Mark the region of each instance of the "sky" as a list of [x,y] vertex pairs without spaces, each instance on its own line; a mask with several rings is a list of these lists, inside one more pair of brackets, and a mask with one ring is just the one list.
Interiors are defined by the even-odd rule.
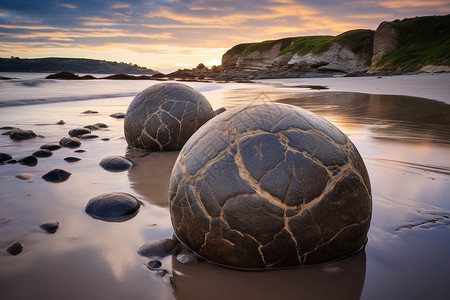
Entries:
[[0,0],[0,57],[7,58],[13,56],[23,58],[56,57],[69,57],[102,59],[136,64],[164,72],[172,71],[181,68],[193,68],[201,62],[208,66],[219,65],[223,54],[230,48],[239,43],[254,42],[289,37],[313,35],[336,35],[348,30],[361,28],[375,30],[380,22],[417,16],[450,14],[450,0],[373,0],[360,1],[344,0],[307,0],[303,1],[289,0],[153,0],[121,0],[117,1],[95,0]]

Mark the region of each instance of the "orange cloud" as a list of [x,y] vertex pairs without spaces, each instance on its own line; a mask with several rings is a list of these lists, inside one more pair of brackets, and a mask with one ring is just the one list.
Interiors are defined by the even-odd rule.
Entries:
[[56,2],[54,3],[56,6],[67,7],[65,8],[74,9],[79,7],[77,6],[72,4],[60,3]]
[[117,9],[123,8],[127,8],[131,7],[131,4],[127,3],[115,3],[111,5],[110,8]]
[[421,7],[438,6],[445,5],[449,5],[449,2],[445,0],[432,0],[428,1],[416,0],[392,0],[390,1],[382,1],[378,2],[380,5],[389,8],[396,8]]

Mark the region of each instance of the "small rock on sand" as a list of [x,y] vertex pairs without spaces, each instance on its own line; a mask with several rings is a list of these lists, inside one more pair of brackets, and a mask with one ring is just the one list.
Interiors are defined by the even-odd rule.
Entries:
[[77,153],[82,153],[86,152],[86,150],[80,149],[78,150],[73,151]]
[[84,114],[96,114],[99,112],[97,111],[91,110],[87,110],[81,113]]
[[119,119],[124,118],[125,118],[125,113],[114,113],[110,115],[111,117]]
[[76,162],[80,160],[81,160],[81,158],[75,157],[67,157],[63,159],[66,160],[64,161],[71,163]]
[[31,130],[30,130],[15,129],[11,131],[9,135],[12,140],[22,140],[34,138],[36,137],[36,134]]
[[18,160],[19,163],[23,165],[32,166],[36,166],[38,162],[37,158],[33,156],[28,156]]
[[149,257],[161,258],[172,254],[176,252],[178,248],[179,243],[171,239],[157,239],[159,240],[154,240],[146,243],[139,248],[137,252],[142,256]]
[[157,269],[161,267],[162,265],[162,263],[158,260],[150,260],[152,261],[148,262],[147,266],[151,269]]
[[61,120],[56,123],[56,124],[60,125],[64,125],[65,123],[65,121]]
[[87,128],[76,128],[71,130],[67,133],[72,137],[76,137],[81,136],[85,134],[91,133],[91,130]]
[[20,173],[18,174],[14,177],[24,180],[29,180],[33,178],[34,176],[33,174],[29,173]]
[[47,181],[57,183],[66,181],[69,177],[70,177],[71,173],[61,169],[55,169],[51,171],[42,176],[43,179]]
[[131,161],[124,157],[120,156],[108,156],[100,161],[100,166],[104,168],[106,170],[113,172],[117,172],[124,171],[129,169],[134,165]]
[[95,123],[97,124],[89,125],[84,126],[84,128],[87,128],[91,130],[91,131],[93,130],[97,130],[101,128],[108,128],[108,125],[104,123]]
[[53,222],[49,222],[41,224],[40,227],[41,228],[51,234],[55,233],[57,230],[59,226],[59,222],[57,221],[51,221]]
[[12,255],[17,255],[22,252],[23,248],[23,246],[20,242],[16,242],[7,248],[7,252]]
[[72,137],[68,138],[69,137],[65,137],[60,140],[59,144],[64,147],[73,148],[79,147],[81,145],[81,141],[77,138],[76,137]]
[[98,135],[92,134],[87,134],[83,135],[79,138],[82,139],[94,139],[99,137]]
[[36,157],[48,157],[52,155],[53,154],[50,150],[44,149],[40,149],[42,150],[35,151],[32,155]]
[[0,153],[0,163],[7,161],[12,159],[12,158],[11,154],[5,153]]
[[47,143],[49,144],[45,144],[39,147],[41,148],[39,149],[43,149],[53,151],[61,148],[61,145],[60,145],[56,143]]
[[90,199],[85,208],[85,212],[94,218],[106,221],[124,221],[129,219],[133,217],[137,212],[140,206],[140,204],[137,199],[133,196],[129,194],[121,192],[114,192],[112,193],[105,193]]

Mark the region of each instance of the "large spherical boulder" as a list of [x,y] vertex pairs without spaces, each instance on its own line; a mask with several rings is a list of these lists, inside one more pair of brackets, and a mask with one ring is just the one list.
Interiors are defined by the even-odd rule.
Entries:
[[279,268],[321,263],[344,257],[360,249],[365,245],[370,224],[372,207],[370,181],[364,163],[356,148],[346,135],[326,120],[308,111],[290,105],[271,103],[239,107],[223,113],[211,120],[196,132],[182,149],[174,166],[169,183],[170,214],[175,233],[179,240],[203,258],[224,265],[239,268]]
[[125,137],[129,145],[136,148],[158,151],[175,150],[181,149],[185,143],[198,128],[214,116],[214,112],[206,98],[201,94],[190,87],[186,85],[178,83],[162,83],[150,87],[139,93],[130,104],[126,113],[124,124]]

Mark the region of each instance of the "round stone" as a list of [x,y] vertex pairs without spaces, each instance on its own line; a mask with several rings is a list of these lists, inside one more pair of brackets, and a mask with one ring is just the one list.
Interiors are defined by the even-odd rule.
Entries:
[[365,245],[371,218],[372,206],[370,181],[363,160],[355,147],[345,134],[321,117],[295,106],[275,103],[266,103],[239,107],[223,113],[211,120],[197,131],[182,149],[173,168],[169,184],[170,214],[175,234],[180,241],[200,256],[210,261],[235,268],[279,268],[321,263],[338,259],[359,250]]
[[60,140],[59,144],[64,147],[72,148],[76,148],[80,146],[81,145],[81,141],[77,138],[76,137],[72,137],[68,138],[69,137],[64,137]]
[[94,218],[99,219],[106,221],[122,221],[127,220],[133,217],[137,212],[140,206],[139,201],[133,196],[129,194],[121,192],[115,192],[109,193],[102,194],[91,199],[86,205],[85,212]]
[[57,150],[61,148],[61,145],[54,143],[47,143],[49,144],[45,144],[41,146],[40,145],[40,149],[43,149],[52,151]]
[[179,242],[175,242],[174,240],[170,239],[157,239],[159,240],[154,240],[146,243],[138,249],[138,253],[142,256],[149,257],[161,258],[172,254],[177,250]]
[[71,173],[62,169],[55,169],[51,171],[50,171],[41,177],[45,180],[51,182],[57,183],[66,181],[69,177],[70,177]]
[[91,133],[91,130],[88,128],[76,128],[71,130],[67,133],[72,137],[77,137],[81,136],[85,134]]
[[35,151],[32,155],[36,157],[48,157],[52,155],[53,154],[50,150],[44,149],[40,149],[42,150]]
[[206,98],[200,93],[186,85],[178,83],[162,83],[150,87],[139,93],[130,104],[126,113],[124,124],[125,137],[129,145],[136,148],[158,151],[180,150],[186,142],[195,131],[208,120],[214,117],[214,112]]
[[133,165],[133,163],[128,159],[124,157],[120,156],[108,156],[100,161],[100,166],[106,170],[113,172],[119,172],[124,171],[130,169]]
[[81,158],[75,157],[69,156],[71,157],[68,157],[64,158],[64,161],[71,163],[76,162],[80,160],[81,160]]
[[32,166],[36,166],[38,162],[37,158],[34,156],[28,156],[18,160],[19,163],[23,165]]
[[16,140],[21,140],[30,139],[36,137],[36,134],[31,130],[29,130],[15,129],[11,131],[9,135],[11,139]]
[[41,228],[47,232],[47,233],[52,234],[56,232],[59,227],[59,222],[57,221],[53,221],[45,223],[44,223],[40,225],[40,229]]
[[15,256],[16,255],[20,254],[23,250],[23,246],[20,242],[16,242],[7,248],[7,252],[10,254]]
[[12,159],[12,158],[11,154],[5,153],[0,153],[0,163],[2,163]]

